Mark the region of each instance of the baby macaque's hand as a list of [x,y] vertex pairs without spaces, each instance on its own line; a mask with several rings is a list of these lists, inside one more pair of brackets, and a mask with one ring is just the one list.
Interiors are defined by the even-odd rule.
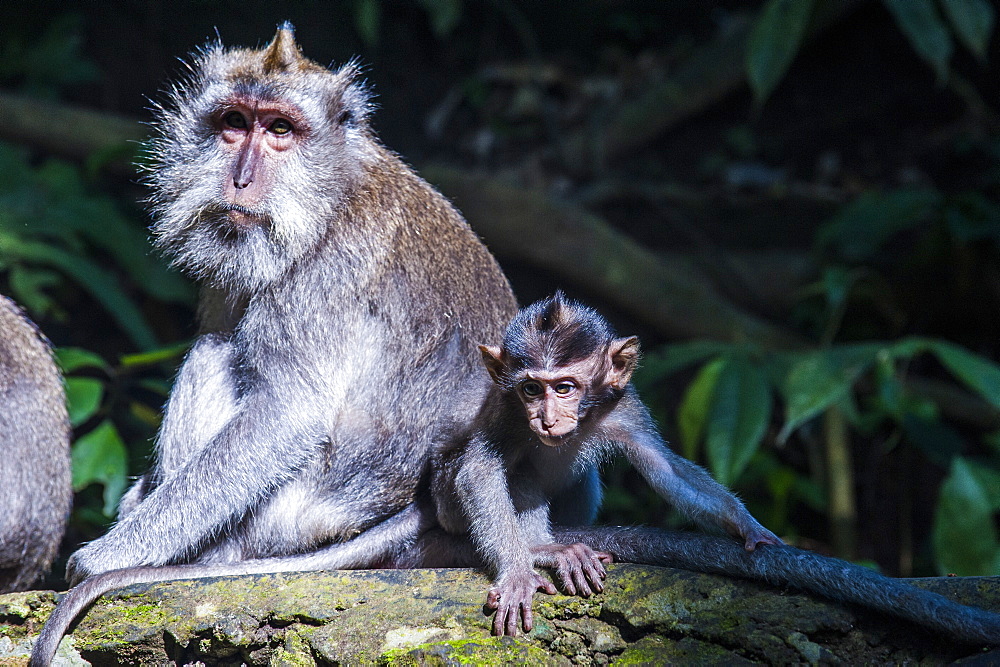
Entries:
[[497,636],[507,635],[516,637],[519,620],[525,632],[532,630],[532,615],[531,608],[534,591],[540,590],[548,594],[556,594],[556,588],[549,580],[531,570],[502,575],[489,591],[485,607],[495,610],[492,628],[492,633]]
[[564,591],[569,594],[585,597],[603,591],[603,581],[606,576],[604,564],[613,562],[613,556],[608,553],[595,551],[586,544],[578,543],[567,545],[553,543],[532,547],[531,551],[535,559],[535,565],[554,569],[557,577]]

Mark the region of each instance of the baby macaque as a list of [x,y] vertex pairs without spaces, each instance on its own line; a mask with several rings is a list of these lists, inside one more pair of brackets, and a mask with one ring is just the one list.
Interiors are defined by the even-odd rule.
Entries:
[[479,346],[494,384],[472,426],[471,438],[438,457],[432,487],[439,523],[448,533],[461,534],[467,531],[495,577],[486,605],[497,610],[493,626],[494,634],[515,634],[519,619],[527,631],[531,628],[531,600],[535,589],[552,593],[551,584],[532,570],[534,565],[554,566],[567,592],[585,595],[601,590],[603,563],[611,560],[610,554],[594,551],[584,544],[563,545],[555,542],[550,525],[550,502],[611,456],[623,454],[664,499],[696,524],[724,529],[752,552],[759,544],[782,544],[781,540],[754,519],[739,499],[698,466],[669,450],[629,381],[640,355],[636,337],[617,338],[603,316],[559,293],[523,309],[508,326],[500,347]]

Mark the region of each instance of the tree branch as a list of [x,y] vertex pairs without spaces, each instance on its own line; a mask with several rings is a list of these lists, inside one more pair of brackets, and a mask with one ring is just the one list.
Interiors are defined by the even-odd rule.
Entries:
[[100,155],[109,157],[108,168],[116,173],[134,175],[136,170],[132,163],[138,148],[136,144],[145,140],[149,134],[138,120],[112,114],[27,97],[0,91],[0,114],[5,120],[0,126],[0,139],[31,146],[52,154],[82,160]]
[[598,217],[574,205],[556,202],[543,193],[509,185],[496,180],[441,166],[427,166],[422,173],[452,199],[495,253],[524,260],[586,287],[640,322],[647,324],[667,337],[702,337],[720,340],[753,340],[766,347],[786,348],[804,343],[796,335],[745,311],[721,295],[690,264],[679,267],[670,264],[611,227]]

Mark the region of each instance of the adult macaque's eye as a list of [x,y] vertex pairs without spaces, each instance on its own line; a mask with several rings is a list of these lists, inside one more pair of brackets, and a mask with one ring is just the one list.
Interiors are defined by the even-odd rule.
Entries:
[[542,394],[544,390],[539,383],[531,381],[522,383],[521,390],[524,395],[530,398],[536,397]]
[[268,129],[271,132],[278,135],[283,135],[289,133],[293,130],[292,124],[288,121],[284,119],[277,119],[272,123]]
[[234,111],[226,115],[224,119],[226,126],[237,129],[244,129],[248,126],[246,120],[242,114]]
[[568,382],[563,382],[556,385],[554,389],[557,394],[562,395],[567,395],[573,392],[576,388],[575,384]]

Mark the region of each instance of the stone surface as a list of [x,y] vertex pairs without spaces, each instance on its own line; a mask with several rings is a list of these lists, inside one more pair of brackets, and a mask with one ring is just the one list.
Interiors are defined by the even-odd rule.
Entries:
[[[535,597],[535,629],[525,637],[490,638],[488,617],[482,612],[488,580],[475,570],[372,570],[242,576],[138,585],[109,594],[95,604],[62,643],[56,665],[168,664],[249,665],[385,664],[394,665],[519,664],[724,664],[943,663],[966,658],[987,665],[995,657],[979,647],[959,644],[902,621],[753,583],[665,568],[618,564],[611,566],[605,592],[590,599],[539,594]],[[55,604],[57,595],[46,591],[0,595],[0,665],[25,665],[30,643]],[[1000,577],[913,580],[918,584],[967,603],[1000,610]]]

